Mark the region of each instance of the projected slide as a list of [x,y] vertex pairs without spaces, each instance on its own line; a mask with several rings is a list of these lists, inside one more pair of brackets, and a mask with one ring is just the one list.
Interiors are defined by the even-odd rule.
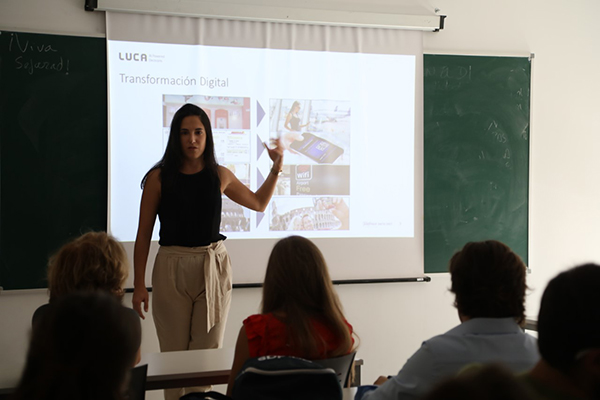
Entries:
[[[193,103],[202,108],[210,117],[218,163],[232,171],[244,185],[255,191],[268,176],[271,166],[263,144],[279,138],[285,147],[283,172],[278,180],[274,196],[264,213],[253,212],[223,197],[221,231],[229,238],[277,238],[296,233],[315,238],[342,237],[414,237],[414,172],[415,56],[180,45],[109,41],[110,155],[110,230],[120,241],[133,241],[136,234],[141,193],[140,182],[145,173],[162,157],[168,138],[172,117],[184,103]],[[158,239],[158,225],[152,239]]]

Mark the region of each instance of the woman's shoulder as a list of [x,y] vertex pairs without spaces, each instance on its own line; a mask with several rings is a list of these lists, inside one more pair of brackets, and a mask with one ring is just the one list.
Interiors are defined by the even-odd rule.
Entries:
[[162,167],[155,167],[154,168],[149,171],[148,171],[145,182],[147,184],[153,184],[160,183]]
[[349,329],[350,333],[353,333],[353,327],[344,317],[344,322]]
[[160,166],[154,166],[153,168],[148,171],[148,176],[159,177],[164,167]]
[[226,167],[222,165],[217,164],[216,168],[217,176],[221,182],[229,182],[232,178],[232,176],[234,176],[233,172]]
[[271,313],[266,314],[260,314],[252,315],[244,320],[244,329],[248,341],[249,353],[251,357],[256,357],[269,354],[274,355],[290,355],[287,343],[287,326],[274,315]]
[[278,321],[276,317],[271,313],[266,313],[268,314],[257,314],[248,316],[244,321],[243,320],[244,325],[248,325],[267,324],[272,322],[276,322]]
[[248,338],[255,336],[263,336],[266,330],[273,331],[277,330],[279,328],[285,327],[285,324],[278,319],[271,313],[265,314],[258,314],[252,315],[246,318],[243,322]]
[[36,309],[32,317],[32,327],[34,327],[38,326],[48,312],[50,305],[49,303],[42,305]]

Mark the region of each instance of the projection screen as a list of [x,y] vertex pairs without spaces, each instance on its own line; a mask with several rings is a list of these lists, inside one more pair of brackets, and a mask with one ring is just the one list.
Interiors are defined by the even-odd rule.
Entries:
[[[271,202],[263,214],[247,210],[223,196],[221,231],[233,263],[234,283],[261,283],[269,253],[276,239],[294,234],[310,237],[324,253],[334,280],[376,279],[423,276],[422,203],[422,65],[421,32],[408,31],[176,17],[107,13],[109,108],[109,230],[132,253],[137,227],[142,177],[163,156],[173,115],[184,103],[193,103],[204,109],[210,117],[218,162],[232,171],[242,183],[255,191],[268,175],[271,165],[263,144],[276,137],[290,144],[284,155],[284,167]],[[157,247],[159,223],[157,219],[147,271],[149,275]]]

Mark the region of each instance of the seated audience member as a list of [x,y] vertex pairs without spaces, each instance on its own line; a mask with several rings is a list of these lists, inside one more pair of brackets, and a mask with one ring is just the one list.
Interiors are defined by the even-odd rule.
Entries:
[[[63,296],[76,292],[88,292],[101,291],[109,293],[121,302],[124,294],[123,285],[128,276],[129,264],[126,253],[121,244],[116,239],[104,232],[88,232],[66,244],[50,259],[48,269],[48,282],[50,295],[49,304],[42,305],[34,313],[32,320],[32,325],[34,329],[48,311],[51,304]],[[142,352],[138,352],[134,365],[140,361]],[[128,312],[137,315],[131,308],[125,308]]]
[[491,364],[483,366],[481,364],[468,366],[455,377],[449,378],[436,385],[434,389],[421,399],[424,400],[536,400],[532,395],[525,384],[518,379],[513,373],[502,366],[497,364]]
[[455,295],[455,304],[461,324],[447,332],[423,342],[421,348],[409,359],[396,376],[387,380],[381,377],[375,384],[383,383],[376,390],[364,393],[363,399],[375,400],[388,399],[410,399],[419,398],[441,380],[454,375],[462,368],[471,363],[501,363],[514,372],[525,371],[533,367],[539,358],[536,339],[522,331],[521,326],[525,319],[526,267],[520,258],[505,245],[497,241],[489,241],[468,243],[451,258],[449,268],[451,276],[451,290]]
[[102,292],[84,293],[80,292],[63,296],[54,301],[33,331],[24,371],[14,397],[17,400],[121,400],[127,385],[128,373],[134,361],[141,339],[141,327],[139,317],[125,309],[115,297]]
[[[128,275],[129,265],[126,254],[121,244],[105,232],[88,232],[63,246],[49,261],[48,272],[48,279],[50,298],[50,304],[64,295],[78,291],[83,291],[87,292],[100,290],[109,292],[121,301],[124,292],[122,287]],[[47,312],[48,303],[37,309],[33,317],[33,325],[37,323],[42,315]]]
[[246,360],[265,355],[281,355],[294,356],[313,360],[330,358],[345,355],[352,351],[354,343],[351,326],[344,317],[338,297],[333,287],[323,255],[317,247],[308,239],[298,236],[291,236],[281,240],[274,246],[268,262],[263,288],[262,305],[262,313],[250,316],[244,321],[238,337],[231,374],[227,391],[230,396],[234,380]]
[[550,281],[543,295],[538,318],[538,343],[541,359],[531,371],[524,376],[524,380],[537,395],[539,399],[600,399],[600,265],[586,264],[562,273]]

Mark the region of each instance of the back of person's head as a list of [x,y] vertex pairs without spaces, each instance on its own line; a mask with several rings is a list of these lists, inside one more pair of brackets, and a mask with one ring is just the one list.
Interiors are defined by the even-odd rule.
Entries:
[[289,330],[297,337],[292,337],[297,346],[307,351],[312,358],[317,358],[322,355],[312,354],[317,346],[312,334],[310,318],[321,320],[330,326],[335,333],[342,339],[340,348],[330,356],[342,355],[348,353],[352,345],[352,340],[346,324],[338,297],[333,287],[325,260],[321,252],[313,242],[301,236],[290,236],[277,242],[272,251],[268,263],[263,288],[262,310],[264,314],[274,312],[282,313],[287,323],[294,328]]
[[272,251],[268,262],[263,289],[263,312],[271,312],[285,307],[300,308],[311,314],[320,315],[327,303],[337,302],[337,297],[333,289],[326,263],[322,254],[313,242],[301,236],[290,236],[277,242]]
[[585,353],[593,349],[600,350],[600,266],[595,264],[586,264],[569,270],[560,274],[550,281],[543,294],[538,317],[538,344],[541,356],[549,365],[567,374],[570,370]]
[[534,400],[526,386],[521,383],[510,371],[500,365],[490,364],[491,365],[473,367],[455,377],[449,378],[436,385],[422,400]]
[[523,323],[525,319],[526,267],[518,255],[503,243],[493,240],[478,242],[469,242],[451,258],[449,267],[452,283],[451,290],[455,295],[455,304],[460,314],[470,318],[499,318],[514,317],[518,323]]
[[123,295],[122,286],[128,275],[129,265],[127,256],[121,244],[105,232],[88,232],[63,246],[49,261],[48,274],[48,279],[51,302],[60,297],[76,291],[92,291],[101,290],[110,292],[121,299]]
[[62,296],[50,305],[47,315],[33,330],[27,361],[15,399],[105,400],[121,399],[125,387],[129,369],[133,366],[141,338],[141,327],[139,319],[132,311],[122,306],[114,296],[100,292],[85,293],[81,292]]

